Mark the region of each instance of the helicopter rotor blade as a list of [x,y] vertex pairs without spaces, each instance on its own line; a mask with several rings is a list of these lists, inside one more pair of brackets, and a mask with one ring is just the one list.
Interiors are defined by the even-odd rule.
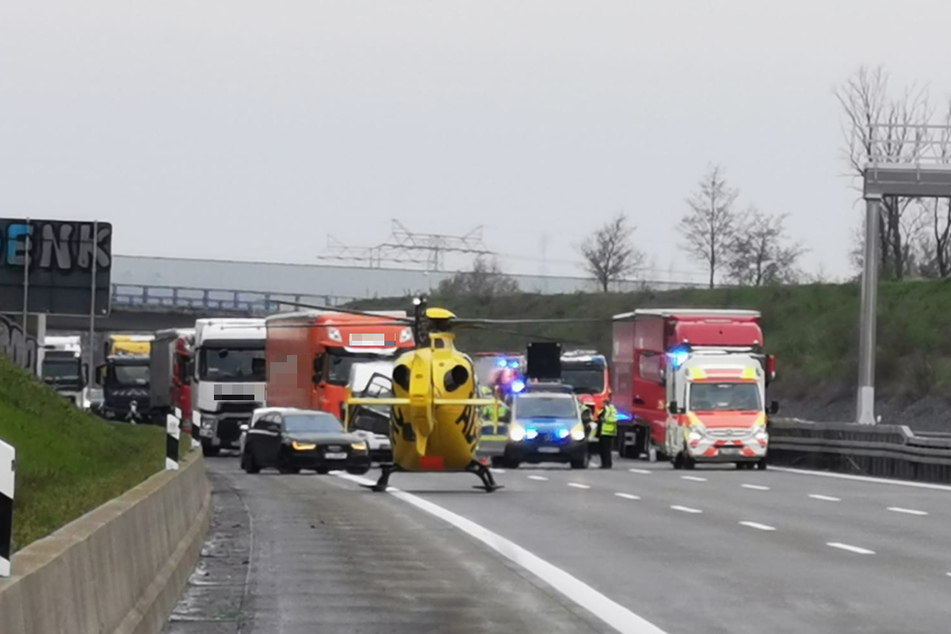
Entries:
[[500,319],[478,318],[457,318],[451,321],[456,326],[478,325],[480,324],[491,325],[495,324],[504,325],[531,324],[568,324],[591,323],[609,323],[613,320],[610,318],[562,318],[540,319]]
[[283,301],[275,301],[275,303],[301,308],[359,316],[364,316],[379,319],[386,319],[390,321],[386,322],[391,326],[394,321],[408,325],[412,325],[415,320],[411,317],[399,317],[395,316],[391,317],[372,312],[336,306],[324,306],[299,302]]

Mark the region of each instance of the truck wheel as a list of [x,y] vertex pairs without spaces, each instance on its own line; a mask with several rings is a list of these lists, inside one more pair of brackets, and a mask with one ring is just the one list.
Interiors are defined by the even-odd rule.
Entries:
[[682,453],[683,457],[683,467],[687,470],[691,470],[695,469],[696,464],[696,460],[690,456],[689,456],[685,448]]
[[215,446],[209,441],[202,440],[202,445],[203,455],[211,457],[218,456],[220,453],[220,446]]

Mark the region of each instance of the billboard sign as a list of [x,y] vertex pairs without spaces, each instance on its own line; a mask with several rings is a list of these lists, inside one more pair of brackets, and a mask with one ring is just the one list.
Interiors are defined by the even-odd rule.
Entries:
[[0,313],[23,313],[25,295],[29,312],[56,315],[89,315],[92,309],[93,279],[95,274],[95,314],[100,317],[110,313],[112,254],[111,250],[112,224],[107,222],[6,219],[0,218]]

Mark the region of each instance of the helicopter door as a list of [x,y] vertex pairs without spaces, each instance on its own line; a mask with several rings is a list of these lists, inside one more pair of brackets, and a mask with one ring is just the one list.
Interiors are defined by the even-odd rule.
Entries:
[[277,414],[269,414],[261,417],[249,432],[248,442],[250,443],[256,463],[261,466],[277,466],[281,444],[281,423]]

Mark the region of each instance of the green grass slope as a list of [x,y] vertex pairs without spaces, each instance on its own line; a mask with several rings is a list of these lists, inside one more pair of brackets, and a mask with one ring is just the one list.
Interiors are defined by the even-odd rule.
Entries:
[[17,459],[13,546],[17,550],[44,536],[133,487],[164,467],[165,433],[161,427],[109,423],[75,409],[53,391],[16,366],[0,353],[0,438],[16,447]]
[[[775,396],[795,407],[783,409],[788,414],[810,416],[823,409],[827,419],[845,420],[851,417],[857,373],[860,288],[856,285],[814,285],[784,287],[701,289],[616,294],[518,295],[487,299],[472,297],[431,297],[430,305],[444,305],[461,317],[517,318],[529,319],[582,317],[610,319],[611,315],[648,307],[743,308],[761,310],[767,350],[777,356],[779,378],[775,385]],[[945,411],[944,402],[951,386],[951,281],[882,282],[879,293],[877,376],[881,412],[905,412],[917,401],[932,403],[921,415],[933,418]],[[611,327],[608,321],[600,324],[513,326],[509,328],[557,338],[575,346],[593,347],[611,356]],[[458,342],[463,350],[523,349],[530,336],[484,331],[460,331]],[[363,309],[412,308],[408,298],[365,300],[353,305]]]

